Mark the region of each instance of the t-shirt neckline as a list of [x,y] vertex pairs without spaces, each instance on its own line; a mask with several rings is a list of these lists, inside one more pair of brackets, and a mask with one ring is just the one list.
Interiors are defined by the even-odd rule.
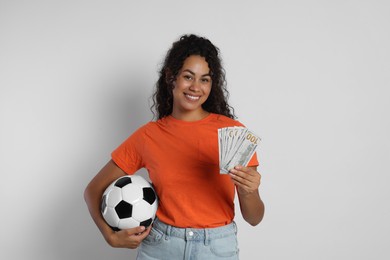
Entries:
[[186,121],[174,118],[172,115],[167,116],[166,119],[169,121],[180,124],[185,125],[194,125],[206,122],[212,119],[217,114],[212,113],[208,113],[210,114],[201,119],[193,121]]

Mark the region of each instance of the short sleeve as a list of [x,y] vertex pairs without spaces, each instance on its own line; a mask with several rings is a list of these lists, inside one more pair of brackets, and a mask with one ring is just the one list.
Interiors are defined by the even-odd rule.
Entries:
[[[255,167],[259,166],[259,162],[257,156],[257,152],[255,152],[250,160],[247,165],[248,166],[257,166]],[[244,124],[239,121],[235,121],[237,122],[237,126],[247,127]]]
[[135,132],[131,135],[111,153],[112,160],[118,165],[118,167],[128,174],[134,174],[138,170],[144,166],[143,162],[142,157],[144,146],[145,139],[144,136],[144,128],[140,128]]
[[259,162],[257,156],[257,152],[255,152],[252,157],[250,161],[249,161],[247,166],[257,166],[255,167],[259,166]]

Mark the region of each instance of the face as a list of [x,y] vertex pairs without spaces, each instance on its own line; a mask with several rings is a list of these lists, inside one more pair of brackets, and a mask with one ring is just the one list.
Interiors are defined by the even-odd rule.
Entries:
[[174,85],[173,92],[173,110],[172,114],[175,118],[182,119],[186,117],[194,119],[202,119],[207,112],[203,110],[202,105],[207,99],[211,90],[212,82],[210,74],[210,70],[205,58],[196,55],[190,56],[186,59],[173,84]]

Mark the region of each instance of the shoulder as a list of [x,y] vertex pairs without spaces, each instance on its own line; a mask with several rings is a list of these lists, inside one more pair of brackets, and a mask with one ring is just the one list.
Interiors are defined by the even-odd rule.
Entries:
[[159,129],[159,120],[157,121],[151,121],[143,125],[136,130],[139,134],[146,134],[150,132],[158,131]]
[[155,121],[151,121],[147,123],[140,127],[137,131],[138,133],[144,136],[149,136],[158,135],[162,134],[169,125],[165,117],[164,119],[159,119]]
[[213,114],[214,118],[214,122],[222,127],[231,126],[244,126],[241,122],[235,119],[230,118],[226,116],[218,114]]
[[149,132],[154,131],[152,130],[156,128],[156,122],[150,121],[141,126],[133,132],[132,132],[128,138],[131,139],[140,138],[144,138],[146,134],[147,136]]

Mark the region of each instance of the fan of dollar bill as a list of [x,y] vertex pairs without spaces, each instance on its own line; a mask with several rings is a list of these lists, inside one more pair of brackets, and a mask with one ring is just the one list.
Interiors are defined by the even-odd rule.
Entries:
[[258,145],[261,139],[255,134],[247,128],[243,127],[227,127],[218,129],[219,161],[220,173],[226,174],[233,168],[238,165],[247,166],[248,162],[252,157],[255,152]]

